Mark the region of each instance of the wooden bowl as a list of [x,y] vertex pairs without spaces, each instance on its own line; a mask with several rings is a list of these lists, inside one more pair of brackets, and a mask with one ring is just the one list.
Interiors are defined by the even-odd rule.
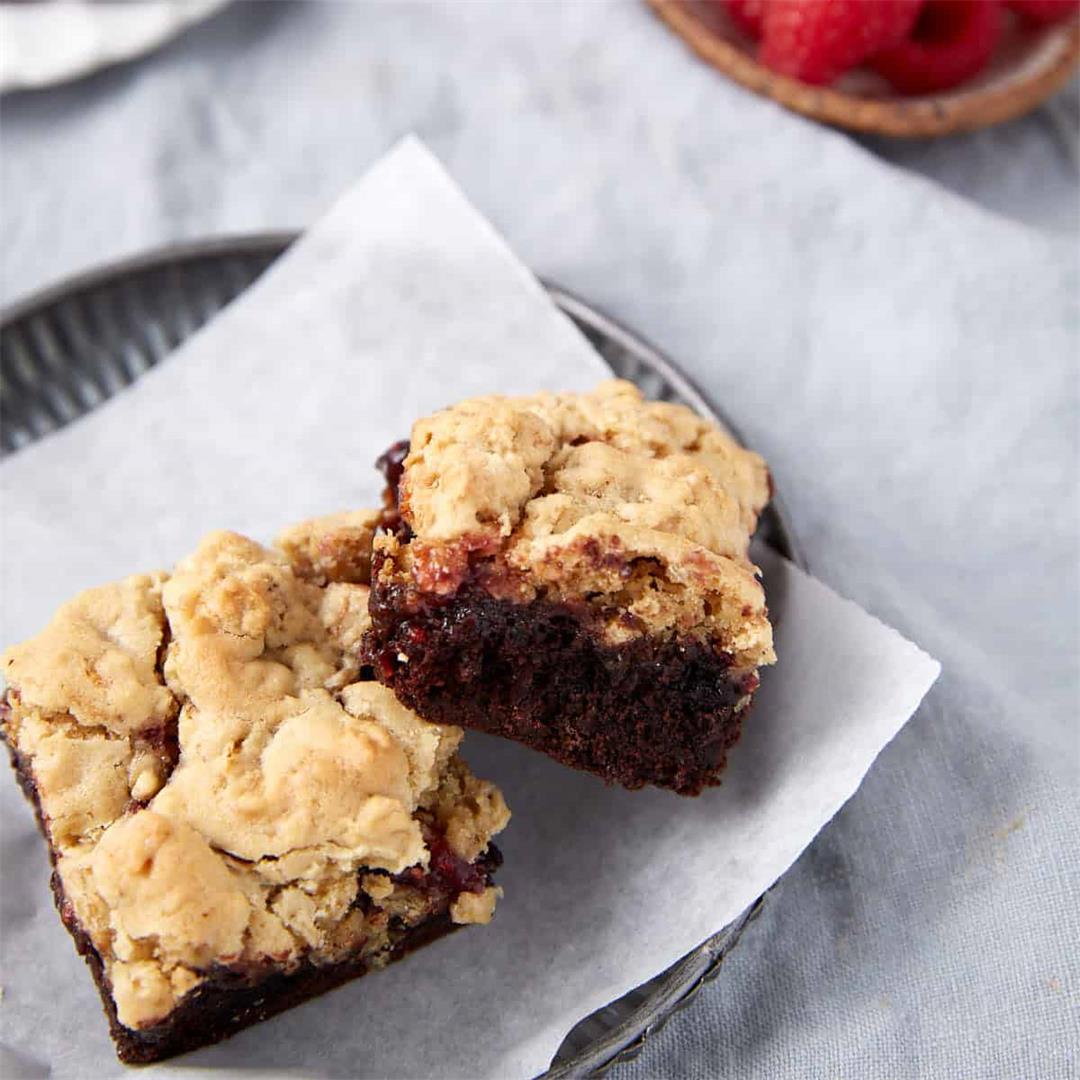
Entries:
[[756,61],[756,44],[732,23],[720,0],[647,0],[654,12],[702,58],[742,86],[811,118],[849,130],[898,137],[937,136],[984,127],[1020,116],[1034,108],[1068,82],[1080,61],[1080,19],[1039,28],[1029,28],[1012,19],[991,65],[979,76],[955,90],[927,96],[904,97],[896,95],[882,79],[867,69],[852,70],[831,87],[811,86],[772,71]]

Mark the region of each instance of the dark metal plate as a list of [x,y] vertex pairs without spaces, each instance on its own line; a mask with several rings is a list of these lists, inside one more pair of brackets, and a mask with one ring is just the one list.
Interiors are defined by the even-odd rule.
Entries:
[[[64,426],[138,378],[249,286],[294,239],[294,234],[269,234],[223,239],[167,248],[77,276],[15,305],[4,312],[0,326],[0,456],[6,456]],[[718,975],[722,962],[764,903],[763,896],[736,920],[657,977],[578,1023],[565,1038],[546,1077],[593,1075],[615,1063],[634,1058],[648,1037],[689,1002],[702,984]],[[734,427],[671,361],[635,334],[559,287],[544,283],[555,302],[575,322],[617,376],[634,381],[651,398],[683,403],[738,434]],[[778,499],[763,513],[756,542],[765,542],[796,563],[803,564]]]

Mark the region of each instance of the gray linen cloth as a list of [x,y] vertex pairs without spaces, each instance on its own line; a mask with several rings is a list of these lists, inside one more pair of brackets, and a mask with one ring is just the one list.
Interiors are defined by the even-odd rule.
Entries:
[[916,717],[885,752],[855,797],[790,871],[715,983],[615,1076],[1075,1076],[1080,1068],[1080,854],[1077,849],[1080,610],[1078,603],[1078,260],[1075,162],[1060,147],[1077,138],[1075,93],[1020,124],[939,144],[868,145],[907,168],[895,168],[848,137],[816,127],[730,86],[687,54],[639,4],[400,4],[240,3],[151,58],[54,91],[7,97],[2,104],[3,292],[8,301],[62,274],[172,239],[304,224],[402,132],[417,130],[533,268],[608,309],[669,350],[769,459],[814,573],[940,657],[945,673]]

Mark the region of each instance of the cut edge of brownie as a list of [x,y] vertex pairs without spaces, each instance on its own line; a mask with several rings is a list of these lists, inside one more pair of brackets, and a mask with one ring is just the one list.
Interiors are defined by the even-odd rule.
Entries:
[[[729,750],[736,742],[759,680],[757,671],[732,672],[727,657],[697,639],[640,637],[618,644],[605,643],[590,626],[587,614],[567,604],[538,598],[525,603],[493,597],[482,585],[466,584],[449,598],[420,595],[400,584],[373,591],[367,661],[404,704],[434,723],[449,723],[509,738],[543,752],[563,764],[597,774],[607,782],[633,789],[652,784],[690,796],[719,783]],[[376,579],[381,556],[376,553]]]
[[[132,1065],[149,1064],[218,1043],[242,1030],[391,963],[413,951],[461,928],[449,915],[450,896],[446,897],[447,910],[436,912],[415,926],[394,929],[392,946],[372,957],[350,956],[323,964],[305,959],[289,971],[270,963],[250,963],[241,968],[215,967],[198,986],[188,993],[163,1022],[137,1030],[120,1023],[103,960],[76,916],[66,896],[56,864],[57,855],[49,834],[36,782],[25,756],[3,737],[17,781],[32,808],[38,828],[44,837],[52,868],[50,883],[54,902],[62,922],[91,971],[109,1025],[110,1033],[119,1061]],[[503,859],[496,845],[490,841],[487,849],[472,865],[483,874],[486,885],[494,885],[493,874]],[[0,697],[0,713],[10,707],[6,694]]]
[[[368,958],[352,957],[326,964],[301,963],[295,970],[286,972],[271,965],[252,965],[247,972],[218,968],[198,987],[189,993],[164,1022],[145,1029],[130,1029],[119,1022],[101,958],[79,925],[69,926],[77,949],[89,966],[102,1001],[119,1061],[133,1065],[149,1064],[221,1042],[240,1031],[341,986],[373,970],[378,970],[414,950],[460,928],[445,912],[402,932],[399,938],[389,950],[379,955],[379,964],[372,964]],[[54,896],[66,925],[65,910],[57,872],[52,877]]]
[[[613,645],[597,633],[589,606],[538,598],[523,602],[494,596],[480,581],[474,567],[464,584],[448,597],[422,593],[407,585],[381,583],[386,554],[375,548],[372,567],[371,619],[362,659],[405,705],[432,722],[453,724],[517,741],[562,763],[632,790],[651,784],[691,797],[720,784],[729,751],[737,742],[760,680],[758,669],[733,671],[730,658],[705,641],[692,638],[643,636]],[[399,493],[410,442],[403,440],[392,445],[375,463],[386,480],[381,530],[408,544],[413,534],[401,514]]]

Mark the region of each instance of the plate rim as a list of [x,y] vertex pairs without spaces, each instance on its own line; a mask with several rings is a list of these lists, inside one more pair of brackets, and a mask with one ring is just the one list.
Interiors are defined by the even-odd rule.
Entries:
[[[718,975],[723,961],[746,927],[757,918],[773,885],[730,922],[654,977],[665,981],[602,1036],[557,1065],[554,1058],[542,1077],[552,1079],[583,1075],[598,1075],[615,1064],[634,1059],[649,1038],[692,1001],[699,989]],[[75,296],[112,285],[131,275],[165,270],[183,263],[240,257],[268,257],[268,266],[302,234],[294,230],[273,230],[260,232],[232,234],[172,243],[124,256],[72,273],[0,308],[0,334]],[[569,290],[541,277],[541,284],[564,314],[598,331],[649,366],[698,412],[727,428],[742,442],[739,431],[670,357],[635,331]],[[806,564],[778,495],[769,504],[776,549],[805,570]]]

